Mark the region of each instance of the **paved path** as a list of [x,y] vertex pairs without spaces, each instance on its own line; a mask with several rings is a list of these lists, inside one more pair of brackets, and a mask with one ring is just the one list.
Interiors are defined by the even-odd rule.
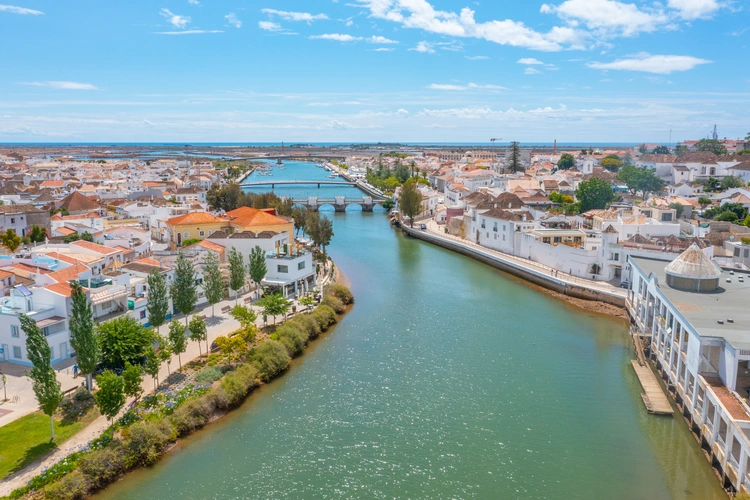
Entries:
[[557,270],[545,265],[534,261],[484,247],[464,238],[461,238],[444,233],[443,226],[438,225],[436,221],[430,220],[421,222],[426,224],[427,228],[426,232],[433,236],[459,244],[485,254],[527,269],[539,273],[554,277],[558,281],[581,286],[594,290],[600,291],[623,297],[627,297],[627,291],[617,287],[607,282],[590,280],[582,278]]

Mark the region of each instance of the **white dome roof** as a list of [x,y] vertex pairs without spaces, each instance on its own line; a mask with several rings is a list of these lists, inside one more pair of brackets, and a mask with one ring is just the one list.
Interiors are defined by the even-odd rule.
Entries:
[[696,244],[693,244],[680,255],[676,259],[666,266],[665,270],[667,274],[675,276],[697,279],[716,279],[721,277],[721,270],[709,257],[704,254]]

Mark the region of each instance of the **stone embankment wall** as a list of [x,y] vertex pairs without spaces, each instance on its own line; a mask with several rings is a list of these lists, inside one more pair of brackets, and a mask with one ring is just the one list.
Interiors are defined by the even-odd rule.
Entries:
[[626,298],[580,284],[574,284],[537,271],[498,257],[482,253],[472,248],[450,240],[419,230],[405,226],[401,227],[408,235],[472,258],[498,269],[542,287],[565,295],[585,300],[599,301],[621,307],[626,307]]

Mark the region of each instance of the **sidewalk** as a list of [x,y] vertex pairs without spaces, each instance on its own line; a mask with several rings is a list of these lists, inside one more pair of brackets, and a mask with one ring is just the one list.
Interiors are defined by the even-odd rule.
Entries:
[[481,246],[468,240],[444,233],[441,228],[433,218],[426,222],[427,229],[426,232],[432,236],[447,240],[500,260],[506,261],[515,265],[537,273],[543,274],[563,283],[568,283],[622,297],[627,297],[627,291],[623,289],[616,287],[607,282],[590,280],[572,275],[531,260],[515,256]]

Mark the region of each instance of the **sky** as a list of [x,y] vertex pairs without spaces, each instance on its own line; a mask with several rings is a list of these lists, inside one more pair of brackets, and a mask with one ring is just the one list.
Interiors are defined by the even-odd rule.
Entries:
[[118,0],[96,1],[44,0],[0,0],[0,24],[0,142],[489,142],[491,138],[529,142],[632,142],[667,143],[706,137],[717,124],[719,137],[738,138],[750,133],[750,0],[674,0],[621,2],[614,0],[249,0]]

